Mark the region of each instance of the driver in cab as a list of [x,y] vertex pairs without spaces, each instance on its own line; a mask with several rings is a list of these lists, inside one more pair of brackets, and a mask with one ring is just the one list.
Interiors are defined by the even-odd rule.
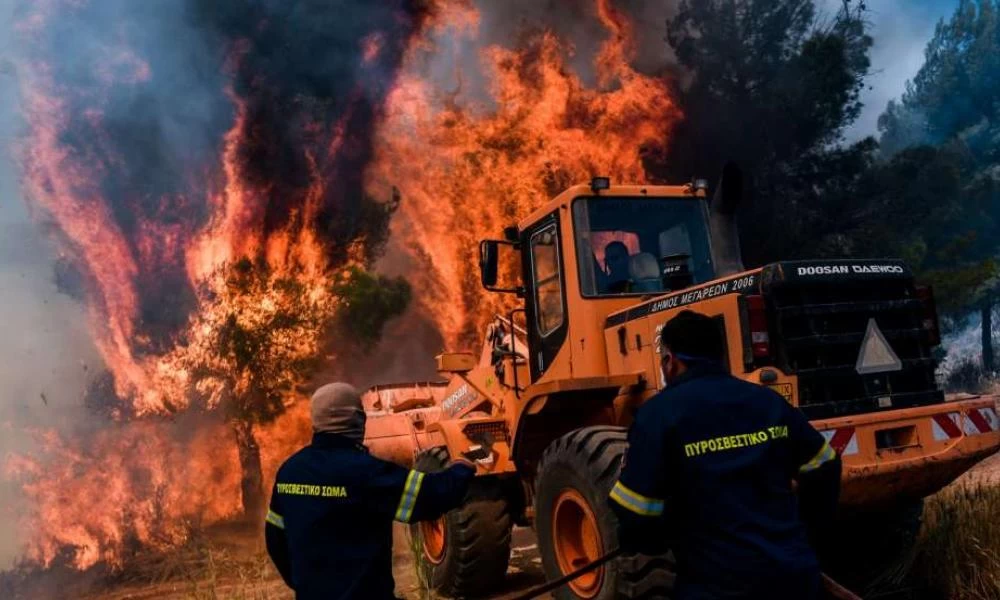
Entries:
[[604,248],[604,271],[605,276],[602,280],[601,291],[605,293],[628,293],[631,281],[630,266],[630,255],[627,247],[622,241],[612,241]]
[[604,252],[604,269],[596,269],[600,293],[605,294],[648,293],[665,291],[659,262],[652,253],[639,251],[635,254],[630,254],[626,244],[620,241],[612,241],[606,245]]

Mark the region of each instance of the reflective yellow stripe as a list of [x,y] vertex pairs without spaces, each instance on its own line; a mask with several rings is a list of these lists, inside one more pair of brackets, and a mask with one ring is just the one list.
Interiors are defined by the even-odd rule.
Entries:
[[284,524],[283,517],[271,510],[269,510],[266,517],[266,522],[271,524],[281,529],[284,529]]
[[828,442],[824,442],[823,446],[811,460],[800,467],[799,472],[802,473],[806,473],[815,470],[825,463],[836,458],[836,453],[829,444]]
[[630,489],[619,481],[615,485],[610,494],[610,498],[625,508],[642,516],[658,516],[663,514],[664,510],[664,500],[647,497],[636,492]]
[[394,518],[398,521],[408,523],[412,516],[417,497],[419,493],[425,474],[419,471],[411,470],[408,475],[405,483],[403,492]]

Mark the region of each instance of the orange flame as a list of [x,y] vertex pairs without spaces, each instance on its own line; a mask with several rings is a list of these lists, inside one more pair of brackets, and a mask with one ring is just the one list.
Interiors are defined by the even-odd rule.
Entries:
[[[496,108],[457,104],[454,97],[442,96],[425,73],[427,42],[410,50],[399,85],[390,96],[386,118],[380,127],[377,159],[368,176],[373,189],[387,181],[399,186],[404,200],[393,230],[394,241],[407,247],[424,268],[410,276],[418,295],[440,328],[448,346],[469,345],[477,339],[491,315],[501,310],[500,299],[481,290],[476,271],[475,254],[478,240],[497,236],[503,227],[512,224],[570,185],[587,181],[594,175],[607,175],[620,182],[645,183],[644,150],[662,147],[671,126],[681,116],[662,80],[640,74],[629,65],[634,47],[630,22],[606,0],[597,1],[596,12],[609,34],[594,61],[599,86],[590,88],[565,64],[572,48],[549,31],[534,35],[523,48],[485,47],[480,56],[490,76],[490,96]],[[479,20],[473,12],[455,11],[444,25],[456,36],[474,34]]]
[[[597,0],[594,13],[609,34],[593,61],[597,84],[591,87],[566,64],[573,47],[550,31],[536,33],[515,49],[496,45],[481,48],[479,58],[488,77],[488,96],[476,104],[459,93],[441,94],[426,66],[442,37],[467,40],[477,37],[481,16],[464,0],[451,0],[440,5],[437,17],[409,47],[400,77],[390,94],[377,130],[375,158],[366,171],[367,188],[374,197],[388,197],[388,186],[398,186],[403,200],[392,226],[392,242],[420,267],[407,272],[420,303],[450,346],[472,343],[503,300],[482,293],[474,267],[477,241],[497,233],[570,185],[599,174],[630,182],[645,182],[644,152],[659,148],[680,114],[662,80],[636,72],[630,65],[634,51],[631,22],[607,0]],[[262,257],[275,273],[296,274],[316,310],[333,311],[338,300],[329,293],[331,279],[343,264],[330,265],[316,231],[322,197],[334,182],[319,167],[321,156],[309,154],[309,180],[303,199],[279,231],[264,231],[262,212],[274,190],[250,183],[240,168],[240,147],[250,135],[246,101],[229,89],[235,119],[222,141],[220,167],[195,194],[209,213],[199,228],[139,218],[139,242],[134,249],[99,198],[100,162],[70,150],[61,138],[71,119],[60,86],[44,63],[35,62],[23,80],[29,134],[24,143],[26,195],[32,198],[40,218],[52,220],[87,280],[90,325],[119,397],[130,400],[137,416],[179,414],[187,407],[194,387],[215,407],[225,390],[218,380],[194,373],[191,365],[211,354],[212,334],[230,314],[247,320],[264,319],[285,301],[277,290],[243,298],[228,294],[224,267],[244,256]],[[75,567],[86,568],[100,561],[118,565],[129,543],[165,548],[184,539],[188,523],[210,523],[236,515],[239,510],[239,465],[223,422],[198,422],[190,435],[177,436],[179,426],[154,419],[115,426],[97,434],[85,450],[48,431],[40,436],[53,464],[18,457],[7,465],[7,475],[25,480],[24,493],[31,499],[29,559],[48,565],[68,547]],[[194,310],[172,348],[151,352],[136,338],[141,300],[135,282],[167,260],[178,260],[196,297]],[[257,428],[267,473],[309,434],[308,419],[300,403],[272,425]],[[149,77],[149,66],[128,52],[117,52],[100,75],[102,81],[132,86]],[[344,152],[352,107],[328,131],[309,132],[322,140],[328,157]],[[318,355],[321,332],[302,330],[283,340],[299,359]],[[377,61],[392,41],[379,32],[363,40],[361,65]],[[42,29],[58,2],[41,2],[20,26],[23,31]],[[362,262],[364,239],[347,251],[347,264]],[[246,48],[236,46],[227,68],[236,69]],[[100,125],[103,115],[96,108],[87,118]],[[176,205],[190,199],[174,196],[160,201]]]
[[[215,334],[227,319],[236,318],[250,327],[287,308],[288,297],[275,285],[251,295],[230,294],[226,268],[242,257],[263,257],[274,277],[294,275],[315,314],[332,314],[336,304],[329,288],[340,269],[332,270],[316,233],[318,214],[327,183],[312,159],[311,177],[297,213],[289,216],[281,230],[264,233],[262,211],[272,190],[249,185],[241,169],[241,147],[250,134],[244,99],[229,91],[236,118],[223,140],[220,172],[199,191],[210,216],[200,229],[168,220],[140,217],[129,237],[118,227],[100,188],[102,164],[125,165],[129,157],[116,154],[113,144],[101,144],[102,156],[90,156],[64,141],[75,114],[47,64],[36,61],[23,70],[23,102],[28,131],[22,143],[25,194],[39,219],[52,223],[60,244],[72,258],[85,278],[90,329],[119,397],[130,402],[137,417],[180,413],[190,405],[193,390],[205,399],[205,408],[214,409],[225,393],[244,394],[248,381],[241,377],[232,388],[209,373],[227,368],[214,354]],[[46,566],[69,550],[71,565],[84,570],[100,561],[119,566],[129,546],[165,548],[185,540],[190,525],[207,524],[236,516],[241,509],[240,467],[227,425],[221,419],[186,420],[194,431],[157,420],[120,422],[81,439],[48,431],[36,435],[44,460],[14,455],[3,467],[4,476],[23,482],[23,493],[30,501],[22,527],[31,535],[24,556]],[[171,348],[157,352],[149,351],[135,324],[140,322],[139,276],[154,276],[172,257],[181,257],[179,265],[196,295],[196,307]],[[300,409],[294,409],[269,426],[258,428],[266,474],[274,474],[279,453],[284,456],[308,438]],[[319,355],[323,330],[303,327],[287,329],[274,367]],[[115,54],[97,76],[107,86],[133,86],[149,78],[149,66],[128,52]],[[26,33],[42,29],[59,10],[59,2],[40,2],[20,26]],[[338,154],[349,109],[329,132],[315,131],[317,137],[328,140],[329,156]],[[91,108],[83,115],[94,130],[104,134],[102,109]],[[160,198],[160,206],[185,207],[185,197]],[[338,267],[359,263],[363,249],[354,249]],[[232,69],[240,62],[239,45],[227,65]],[[298,398],[290,391],[285,402],[292,403]],[[193,374],[194,366],[210,374]]]
[[38,437],[50,454],[46,463],[16,456],[6,464],[6,475],[27,480],[23,490],[35,502],[36,510],[25,526],[35,533],[24,558],[47,565],[68,548],[71,564],[82,569],[102,561],[115,565],[121,562],[121,551],[128,545],[164,549],[186,539],[189,527],[204,522],[210,523],[237,513],[239,506],[239,470],[234,448],[218,447],[218,437],[225,427],[200,425],[185,443],[176,442],[176,428],[162,423],[133,423],[128,426],[96,432],[87,448],[76,447],[52,432],[39,432]]

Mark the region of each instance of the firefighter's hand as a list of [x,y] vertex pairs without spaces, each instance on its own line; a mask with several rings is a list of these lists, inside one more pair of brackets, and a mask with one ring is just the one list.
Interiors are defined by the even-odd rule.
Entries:
[[451,460],[450,466],[459,465],[463,465],[476,470],[476,464],[467,458],[463,457],[459,457]]

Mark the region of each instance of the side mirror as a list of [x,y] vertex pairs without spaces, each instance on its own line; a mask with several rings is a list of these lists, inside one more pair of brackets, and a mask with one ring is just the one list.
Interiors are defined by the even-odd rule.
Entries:
[[496,286],[498,270],[499,242],[494,240],[484,240],[480,242],[480,261],[481,281],[484,288],[489,289]]
[[[513,250],[518,250],[518,244],[510,241],[492,240],[481,240],[479,247],[479,262],[482,287],[490,291],[508,293],[522,293],[523,288],[518,285],[507,287],[498,287],[500,264],[500,246],[508,246]],[[505,283],[514,276],[510,271],[512,263],[506,259],[513,257],[506,257],[504,261]]]

